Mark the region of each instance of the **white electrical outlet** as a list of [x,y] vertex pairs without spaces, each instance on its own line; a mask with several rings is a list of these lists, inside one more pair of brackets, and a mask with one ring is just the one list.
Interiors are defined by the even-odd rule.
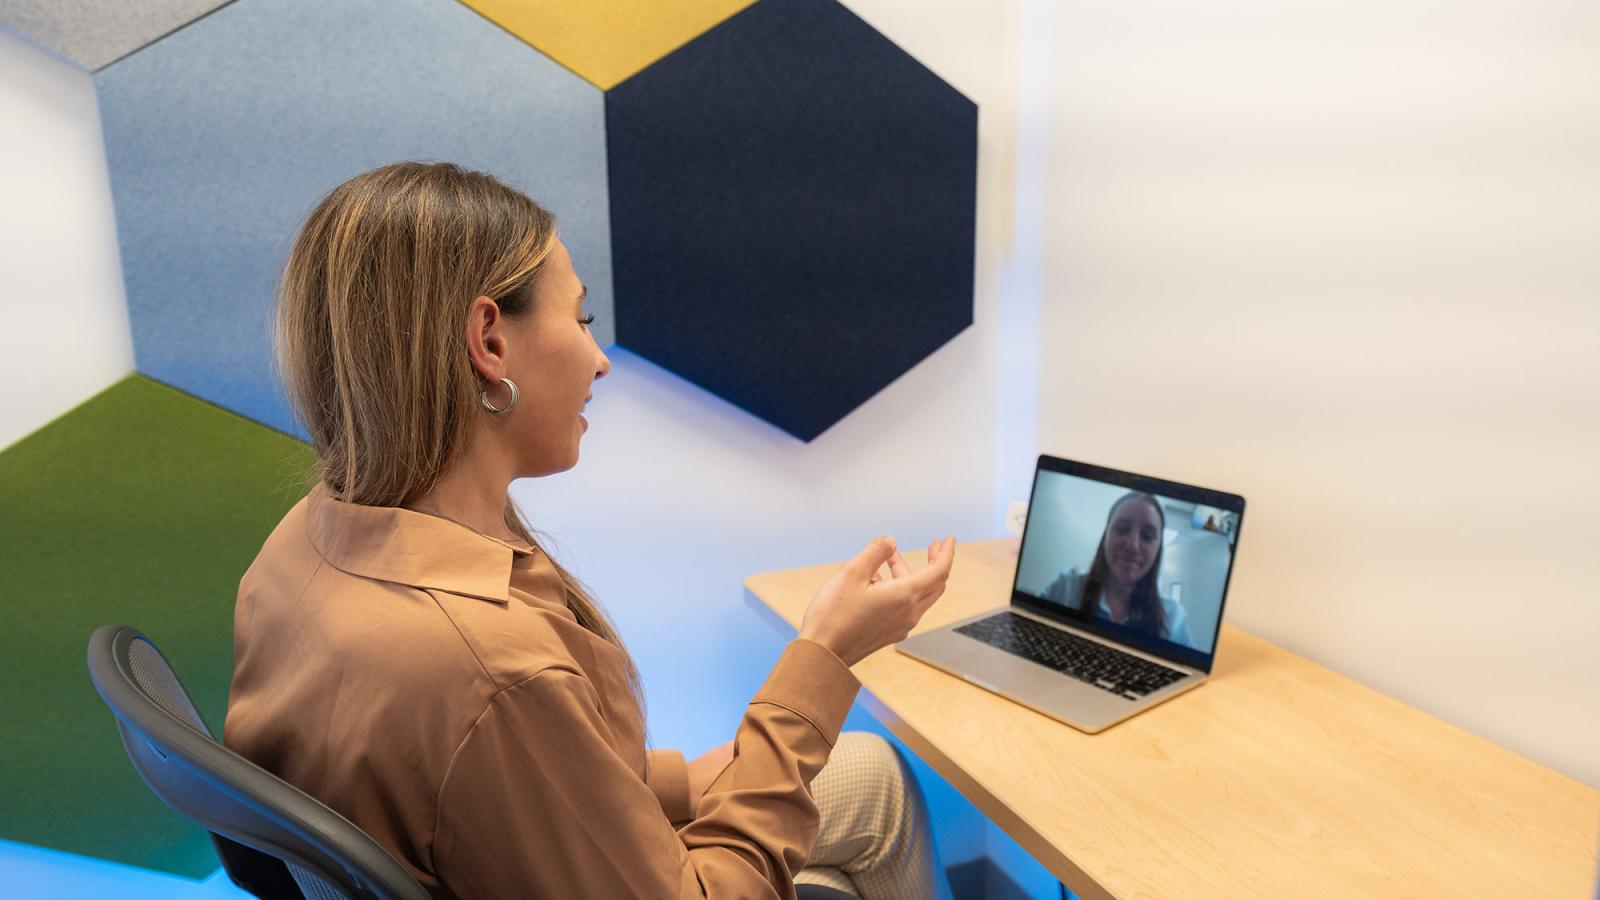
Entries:
[[1009,504],[1005,525],[1006,532],[1011,536],[1021,536],[1025,523],[1027,514],[1028,504],[1023,501],[1014,501]]

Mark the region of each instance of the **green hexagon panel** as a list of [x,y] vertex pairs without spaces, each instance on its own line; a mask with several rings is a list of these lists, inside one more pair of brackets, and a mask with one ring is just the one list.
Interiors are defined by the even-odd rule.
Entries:
[[110,714],[88,680],[84,663],[88,637],[98,625],[123,622],[145,630],[169,658],[210,725],[221,729],[231,674],[232,619],[239,579],[282,516],[305,493],[301,476],[314,462],[308,447],[289,437],[140,376],[130,376],[0,453],[0,596],[5,596],[9,626],[0,631],[0,659],[6,660],[6,678],[0,680],[0,704],[19,727],[9,728],[5,767],[0,768],[0,837],[196,877],[215,871],[217,860],[206,833],[170,811],[141,781],[124,755]]

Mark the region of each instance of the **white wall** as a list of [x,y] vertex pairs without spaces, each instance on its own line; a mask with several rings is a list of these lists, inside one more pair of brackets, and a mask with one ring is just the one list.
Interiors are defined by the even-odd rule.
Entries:
[[0,29],[0,225],[0,450],[11,444],[128,374],[133,368],[133,353],[118,256],[110,193],[93,84],[88,73]]
[[1226,2],[1036,2],[1049,36],[1046,261],[1040,329],[1040,447],[1050,452],[1239,492],[1248,499],[1229,621],[1588,783],[1600,785],[1600,601],[1592,513],[1600,495],[1600,6],[1589,0]]

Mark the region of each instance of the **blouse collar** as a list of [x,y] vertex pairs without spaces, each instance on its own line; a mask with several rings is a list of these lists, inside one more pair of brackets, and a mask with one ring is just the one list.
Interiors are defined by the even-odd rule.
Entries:
[[403,508],[348,503],[335,498],[324,484],[318,483],[307,497],[307,529],[310,542],[330,565],[348,574],[495,601],[508,604],[511,569],[523,557],[534,555],[535,549],[495,539],[449,520]]

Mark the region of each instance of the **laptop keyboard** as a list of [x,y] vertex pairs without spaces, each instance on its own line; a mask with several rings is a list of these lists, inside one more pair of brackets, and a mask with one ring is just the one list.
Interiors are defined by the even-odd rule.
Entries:
[[1093,685],[1131,699],[1138,699],[1185,677],[1185,673],[1152,662],[1109,646],[1010,612],[1005,612],[956,628],[957,632]]

